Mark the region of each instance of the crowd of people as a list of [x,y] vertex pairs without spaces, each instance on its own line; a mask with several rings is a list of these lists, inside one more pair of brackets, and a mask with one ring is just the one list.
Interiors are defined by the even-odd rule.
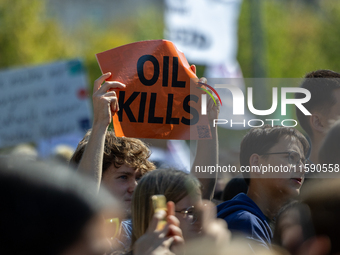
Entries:
[[[264,166],[281,166],[290,171],[264,173],[259,171],[246,172],[229,182],[220,201],[212,201],[217,175],[207,177],[194,171],[195,165],[206,166],[217,165],[219,156],[217,128],[213,126],[213,120],[218,118],[219,108],[212,99],[208,101],[207,112],[212,132],[212,139],[198,141],[196,154],[191,172],[187,173],[177,169],[158,169],[149,159],[151,152],[144,142],[137,138],[116,137],[113,131],[107,131],[112,117],[119,109],[116,90],[125,88],[125,84],[107,80],[111,74],[105,73],[94,82],[93,99],[94,118],[92,127],[80,142],[69,163],[69,167],[53,163],[19,159],[18,157],[0,157],[0,187],[1,191],[0,227],[1,231],[0,254],[108,255],[113,254],[155,255],[176,254],[280,254],[313,255],[340,254],[340,245],[338,241],[340,222],[337,218],[340,212],[340,182],[338,178],[340,161],[340,120],[340,74],[329,70],[317,70],[306,75],[301,87],[311,92],[311,99],[304,105],[312,115],[305,115],[297,108],[296,112],[301,126],[308,135],[308,139],[295,128],[269,125],[250,129],[240,144],[240,166],[247,166],[251,169],[258,169]],[[156,195],[163,195],[166,201],[163,207],[157,209],[152,198]],[[323,171],[310,171],[320,166]],[[297,92],[296,98],[303,96]]]

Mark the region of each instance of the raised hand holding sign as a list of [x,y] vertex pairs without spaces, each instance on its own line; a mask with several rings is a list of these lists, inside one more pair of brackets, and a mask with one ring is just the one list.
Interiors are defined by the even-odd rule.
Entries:
[[205,127],[210,131],[204,138],[211,138],[210,130],[207,116],[200,115],[201,99],[201,90],[190,90],[191,79],[197,79],[196,75],[190,67],[182,52],[178,51],[172,42],[164,40],[155,40],[153,41],[144,41],[126,45],[97,54],[97,59],[103,73],[111,72],[110,81],[117,81],[126,85],[126,89],[121,89],[117,93],[119,108],[118,114],[113,116],[114,129],[117,136],[123,136],[141,138],[178,139],[201,139],[204,137],[199,137],[198,131]]

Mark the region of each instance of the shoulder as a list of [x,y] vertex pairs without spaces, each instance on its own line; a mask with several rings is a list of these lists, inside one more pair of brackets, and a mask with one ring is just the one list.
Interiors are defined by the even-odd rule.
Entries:
[[225,217],[226,222],[227,221],[229,230],[230,229],[242,229],[251,231],[254,227],[258,227],[262,220],[255,215],[248,211],[244,210],[239,210]]
[[240,211],[234,213],[230,215],[225,218],[228,224],[228,228],[234,233],[241,233],[246,236],[246,238],[256,241],[260,242],[262,244],[266,245],[271,243],[272,233],[271,229],[266,221],[251,213],[247,211]]

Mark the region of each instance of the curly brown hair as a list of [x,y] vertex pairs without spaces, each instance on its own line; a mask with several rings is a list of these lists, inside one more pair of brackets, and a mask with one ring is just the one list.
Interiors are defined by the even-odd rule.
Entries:
[[[120,137],[116,137],[113,131],[108,131],[106,135],[105,140],[103,162],[103,169],[102,167],[103,174],[113,163],[116,168],[121,167],[124,163],[136,169],[140,170],[141,175],[143,175],[149,171],[153,170],[156,168],[154,164],[148,160],[151,154],[150,150],[146,144],[140,140],[135,138]],[[77,166],[79,163],[85,150],[87,144],[92,130],[89,130],[84,137],[80,142],[77,147],[70,161],[73,166]]]

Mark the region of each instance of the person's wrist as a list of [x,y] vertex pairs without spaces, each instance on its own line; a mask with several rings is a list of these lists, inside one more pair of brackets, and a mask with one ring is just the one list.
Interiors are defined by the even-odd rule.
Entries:
[[94,121],[92,127],[92,132],[97,131],[106,132],[107,129],[110,123],[109,123],[106,121]]

